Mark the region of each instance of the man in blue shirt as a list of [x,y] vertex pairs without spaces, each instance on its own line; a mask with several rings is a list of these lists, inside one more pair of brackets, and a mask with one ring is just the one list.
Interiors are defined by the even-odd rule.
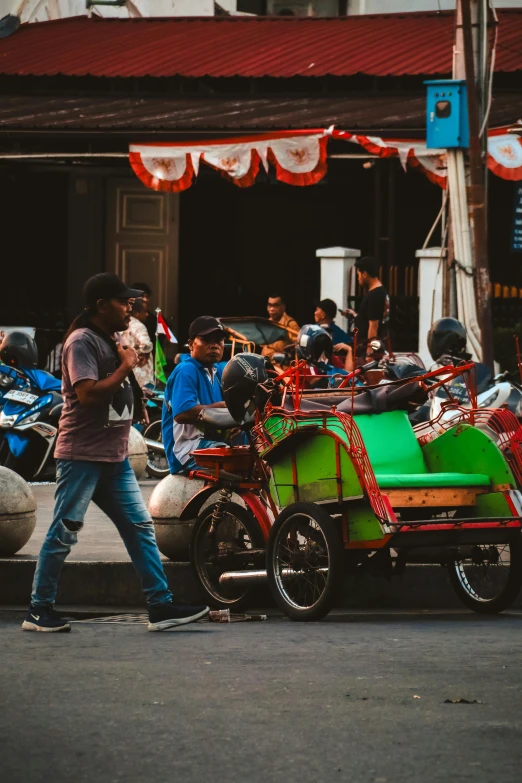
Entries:
[[209,316],[201,316],[193,321],[189,328],[189,339],[190,357],[176,366],[166,385],[162,416],[162,431],[166,454],[172,474],[193,469],[196,465],[191,452],[199,448],[209,448],[213,446],[226,444],[204,440],[202,432],[198,425],[198,419],[203,408],[210,407],[226,407],[223,401],[221,381],[223,366],[218,364],[223,357],[225,329],[216,318]]
[[338,309],[336,303],[332,300],[327,298],[319,302],[316,307],[314,314],[314,318],[315,322],[328,332],[332,339],[334,350],[336,345],[341,344],[351,344],[352,338],[334,322]]

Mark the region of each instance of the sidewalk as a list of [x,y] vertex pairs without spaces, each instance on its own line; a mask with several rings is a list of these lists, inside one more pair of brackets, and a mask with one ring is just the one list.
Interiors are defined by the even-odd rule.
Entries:
[[[144,601],[139,582],[123,544],[111,521],[92,503],[87,513],[84,526],[63,568],[56,604],[81,607],[144,607]],[[451,587],[446,569],[433,565],[411,565],[403,575],[389,579],[364,573],[348,576],[338,602],[339,607],[362,610],[463,609]],[[28,544],[14,557],[0,559],[0,607],[27,606],[38,553],[52,518],[54,485],[34,485],[33,489],[37,500],[37,526]],[[189,563],[175,563],[163,557],[164,566],[171,590],[179,599],[195,602],[205,601],[205,597]],[[257,592],[256,606],[267,606],[272,602],[267,588],[263,588]],[[140,485],[146,504],[157,482],[146,479]],[[522,608],[522,592],[513,606]]]
[[[87,512],[84,526],[79,535],[77,545],[73,547],[71,553],[68,558],[68,562],[81,561],[85,562],[100,561],[129,561],[128,555],[115,527],[109,519],[95,504],[91,503]],[[52,519],[54,503],[55,483],[51,484],[36,484],[32,486],[37,504],[37,520],[36,527],[31,538],[25,547],[16,555],[16,559],[22,558],[27,559],[37,558],[38,554]],[[148,479],[140,482],[140,486],[145,503],[147,504],[154,488],[158,482],[154,480]]]
[[[57,604],[84,606],[140,607],[145,605],[139,582],[122,541],[109,518],[91,503],[85,518],[85,524],[63,568],[58,591]],[[52,519],[55,484],[34,484],[33,489],[37,503],[37,523],[32,536],[27,545],[16,555],[10,558],[0,558],[0,606],[18,606],[27,605],[38,554]],[[163,557],[165,571],[172,591],[182,600],[203,601],[203,596],[188,563],[174,563]],[[147,479],[139,483],[146,504],[158,481]]]

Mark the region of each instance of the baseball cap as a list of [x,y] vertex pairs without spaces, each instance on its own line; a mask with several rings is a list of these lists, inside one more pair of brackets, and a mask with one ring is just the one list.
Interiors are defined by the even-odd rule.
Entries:
[[115,298],[124,299],[138,298],[144,293],[141,290],[130,288],[115,274],[111,273],[100,273],[88,279],[85,284],[83,290],[83,295],[86,306],[94,306],[98,300]]
[[214,317],[210,316],[200,316],[191,323],[189,329],[189,339],[193,339],[197,336],[202,336],[216,331],[225,332],[223,325]]

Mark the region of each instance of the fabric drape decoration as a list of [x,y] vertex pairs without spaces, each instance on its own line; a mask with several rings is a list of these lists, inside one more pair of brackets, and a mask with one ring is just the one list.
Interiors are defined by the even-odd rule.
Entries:
[[[446,150],[427,149],[425,143],[417,140],[411,140],[383,139],[379,137],[355,135],[342,131],[334,131],[332,135],[337,138],[359,144],[367,151],[380,157],[399,157],[405,170],[408,166],[417,167],[433,182],[439,184],[442,188],[446,188],[448,172],[447,167]],[[501,178],[508,180],[522,180],[522,139],[512,134],[507,134],[507,128],[501,128],[488,131],[488,167],[490,171]]]
[[[204,142],[165,143],[129,145],[129,161],[135,173],[146,186],[158,191],[180,192],[189,188],[198,174],[201,161],[214,169],[241,188],[254,185],[261,165],[267,173],[271,165],[278,180],[294,186],[308,186],[319,182],[327,173],[327,144],[330,137],[360,145],[368,152],[379,157],[399,157],[404,169],[416,167],[441,188],[446,188],[448,175],[446,150],[427,149],[423,140],[393,139],[353,134],[349,131],[329,129],[285,131]],[[488,167],[492,173],[506,180],[522,180],[522,138],[507,133],[507,127],[488,131]]]
[[133,170],[147,187],[160,191],[179,192],[187,189],[198,174],[201,161],[210,166],[240,187],[248,187],[254,184],[261,165],[268,172],[270,164],[274,168],[277,179],[290,185],[299,186],[313,185],[323,178],[327,170],[326,157],[327,140],[330,132],[326,130],[310,131],[292,131],[241,137],[202,143],[187,142],[176,144],[166,143],[130,145],[129,158]]

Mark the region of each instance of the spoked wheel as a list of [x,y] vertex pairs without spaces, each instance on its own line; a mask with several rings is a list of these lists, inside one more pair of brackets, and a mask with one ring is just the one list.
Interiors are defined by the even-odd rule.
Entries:
[[212,533],[212,516],[215,505],[208,507],[197,519],[193,531],[190,549],[190,558],[199,580],[210,604],[217,607],[235,609],[244,608],[252,597],[253,586],[240,583],[220,583],[219,578],[224,572],[257,570],[264,567],[264,557],[265,541],[257,521],[248,510],[233,502],[227,504],[227,511]]
[[343,579],[343,549],[341,537],[334,521],[322,508],[312,503],[295,503],[284,509],[275,522],[270,534],[267,550],[267,567],[268,581],[274,598],[281,610],[291,619],[298,621],[312,621],[322,619],[332,608]]
[[459,599],[468,607],[477,613],[498,613],[509,607],[519,594],[522,584],[522,539],[519,532],[508,544],[494,545],[474,545],[468,557],[450,562],[448,566],[450,579]]
[[[146,471],[150,478],[163,478],[169,474],[169,465],[165,453],[149,449],[147,457],[147,466]],[[162,423],[160,418],[147,426],[143,433],[144,438],[157,441],[162,444]]]

